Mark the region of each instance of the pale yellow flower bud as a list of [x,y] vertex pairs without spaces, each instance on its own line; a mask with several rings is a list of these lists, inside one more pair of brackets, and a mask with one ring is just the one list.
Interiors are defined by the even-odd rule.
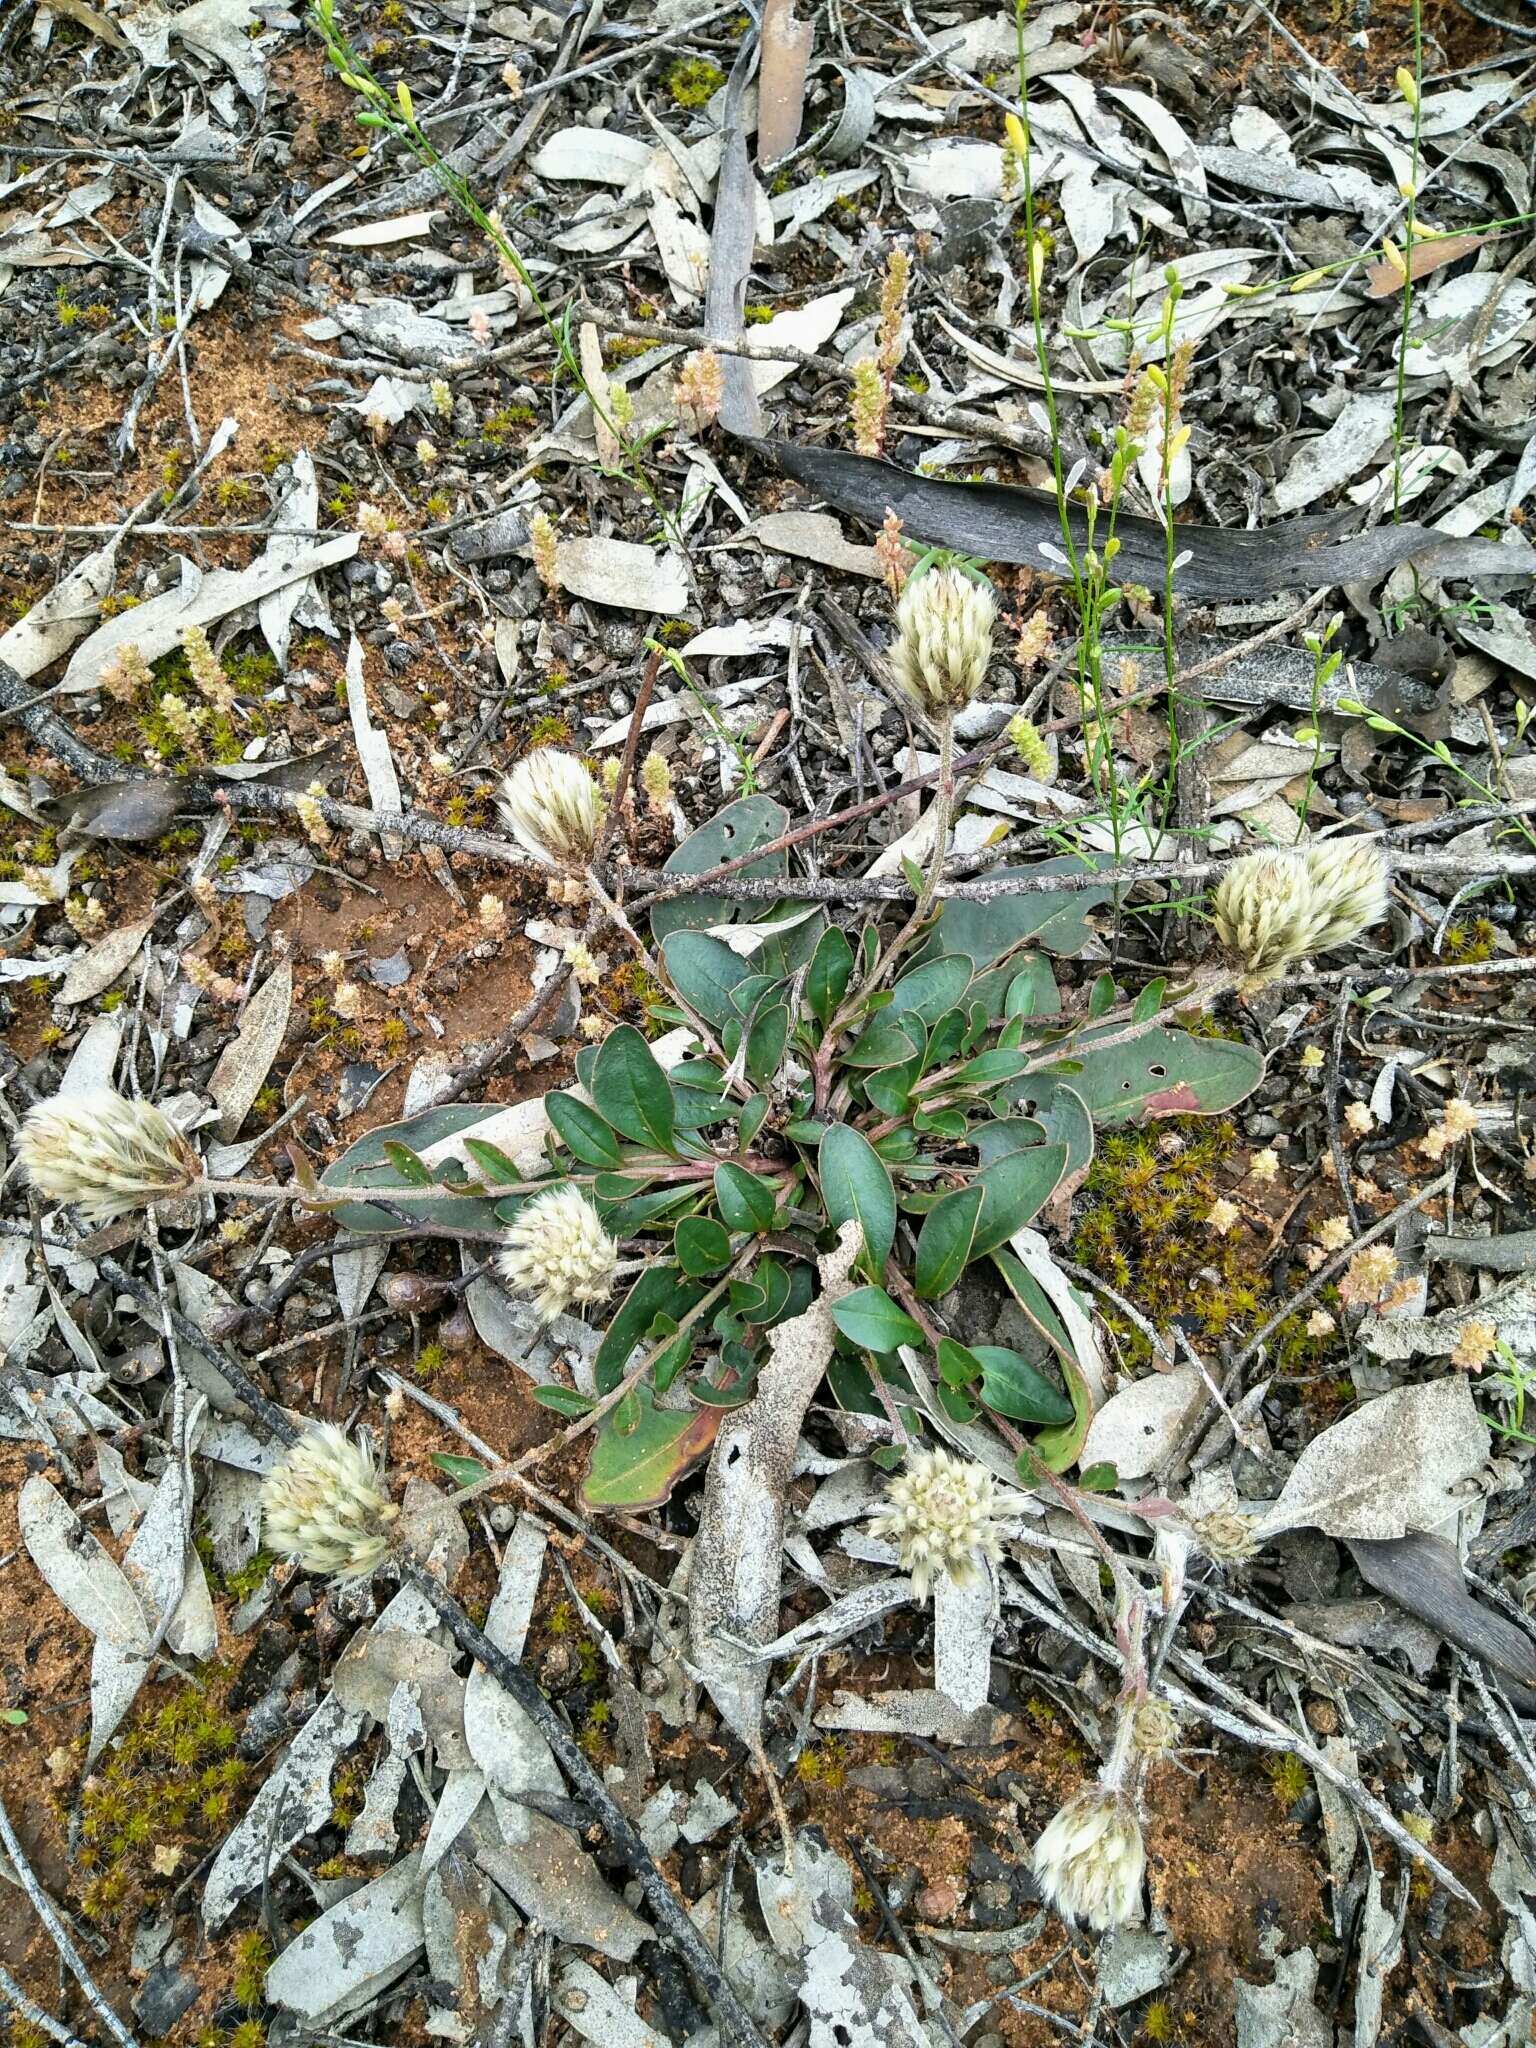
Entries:
[[941,1448],[909,1451],[902,1471],[887,1483],[885,1509],[870,1522],[871,1534],[896,1540],[902,1569],[910,1574],[918,1600],[925,1600],[937,1578],[946,1574],[958,1585],[974,1579],[980,1558],[996,1562],[1002,1554],[997,1518],[1009,1510],[1009,1496],[1000,1495],[992,1473]]
[[1139,1916],[1146,1857],[1141,1830],[1130,1800],[1105,1785],[1086,1786],[1059,1810],[1036,1843],[1031,1864],[1042,1898],[1069,1922],[1080,1922],[1097,1932],[1125,1925]]
[[593,857],[603,820],[603,802],[591,773],[577,757],[552,748],[541,748],[518,762],[504,780],[499,805],[503,819],[521,847],[543,865],[585,867]]

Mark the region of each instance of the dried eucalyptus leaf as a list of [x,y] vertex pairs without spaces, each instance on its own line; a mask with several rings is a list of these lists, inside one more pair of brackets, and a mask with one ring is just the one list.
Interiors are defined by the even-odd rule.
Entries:
[[1335,1538],[1386,1541],[1416,1530],[1439,1530],[1456,1515],[1459,1494],[1488,1460],[1491,1434],[1477,1412],[1465,1376],[1455,1375],[1422,1385],[1398,1388],[1372,1401],[1316,1436],[1301,1454],[1277,1502],[1255,1531],[1261,1539],[1298,1525],[1312,1526]]

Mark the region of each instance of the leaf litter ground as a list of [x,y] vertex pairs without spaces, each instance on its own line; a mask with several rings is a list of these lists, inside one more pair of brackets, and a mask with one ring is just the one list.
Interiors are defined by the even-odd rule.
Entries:
[[[308,454],[318,528],[388,522],[304,589],[284,664],[252,608],[222,644],[239,715],[179,750],[147,701],[85,691],[56,707],[87,748],[125,772],[245,767],[380,807],[345,699],[346,634],[364,645],[369,713],[415,809],[454,831],[495,830],[491,796],[518,753],[566,736],[617,758],[653,632],[684,653],[704,693],[657,693],[677,812],[640,815],[629,844],[643,866],[742,788],[743,766],[798,818],[929,765],[871,673],[889,632],[869,532],[804,510],[806,497],[728,438],[658,442],[663,493],[691,506],[690,578],[675,578],[652,510],[599,469],[590,413],[485,245],[406,161],[362,157],[353,99],[295,17],[212,7],[163,58],[116,9],[19,10],[0,31],[9,70],[4,597],[26,615],[144,499],[110,566],[106,611],[195,573],[247,569]],[[1489,1605],[1523,1615],[1525,1453],[1457,1408],[1488,1514],[1462,1531],[1474,1587],[1383,1598],[1353,1539],[1394,1539],[1341,1497],[1329,1453],[1305,1450],[1374,1401],[1445,1385],[1461,1323],[1485,1302],[1512,1348],[1529,1354],[1531,1316],[1519,1267],[1455,1268],[1357,1325],[1325,1282],[1234,1388],[1240,1449],[1208,1439],[1202,1469],[1233,1474],[1244,1499],[1307,1504],[1256,1558],[1210,1580],[1169,1667],[1206,1704],[1146,1795],[1152,1920],[1095,1946],[1036,1903],[1027,1852],[1114,1716],[1097,1568],[1054,1522],[992,1641],[984,1742],[922,1732],[876,1696],[939,1699],[927,1613],[900,1604],[815,1660],[772,1743],[779,1796],[839,1857],[858,1938],[934,2039],[1370,2039],[1417,2016],[1430,2039],[1524,2039],[1528,1649],[1478,1664]],[[1349,396],[1362,344],[1384,376],[1397,308],[1372,316],[1325,281],[1252,319],[1223,287],[1338,263],[1391,232],[1405,146],[1393,78],[1413,62],[1413,11],[1223,10],[1142,30],[1069,7],[1040,8],[1038,74],[1146,175],[1143,193],[1107,165],[1045,191],[1046,290],[1068,437],[1115,418],[1125,360],[1107,287],[1140,239],[1168,259],[1232,249],[1202,310],[1188,512],[1332,510],[1392,469],[1382,412]],[[211,1078],[234,1030],[233,1002],[203,1004],[143,1063],[179,954],[205,959],[248,1002],[286,959],[294,995],[238,1136],[273,1124],[317,1165],[431,1100],[558,974],[568,913],[525,871],[291,814],[191,816],[137,839],[79,841],[59,878],[79,925],[33,887],[70,847],[46,815],[16,812],[6,981],[9,1103],[125,1073],[224,1104]],[[1,1528],[10,1756],[0,1789],[42,1887],[74,1920],[101,1998],[141,2036],[254,2048],[293,2012],[249,1982],[252,1938],[274,1951],[420,1845],[452,1770],[419,1622],[394,1636],[406,1694],[337,1749],[323,1823],[218,1935],[199,1932],[198,1902],[218,1848],[386,1599],[270,1576],[257,1549],[252,1490],[263,1451],[216,1399],[195,1461],[197,1564],[215,1597],[218,1646],[190,1684],[161,1666],[84,1782],[91,1640]],[[1115,1179],[1059,1195],[1051,1236],[1115,1294],[1087,1294],[1112,1372],[1144,1373],[1179,1332],[1223,1369],[1306,1279],[1314,1242],[1340,1206],[1326,1160],[1348,1143],[1352,1242],[1434,1171],[1419,1149],[1442,1099],[1479,1099],[1479,1155],[1457,1190],[1456,1232],[1524,1229],[1520,1113],[1529,939],[1518,869],[1460,909],[1461,883],[1504,869],[1413,880],[1399,897],[1398,958],[1460,970],[1388,995],[1362,1022],[1324,975],[1222,1027],[1270,1052],[1269,1074],[1213,1139],[1193,1118],[1110,1141],[1153,1210],[1114,1204]],[[845,366],[864,346],[887,238],[912,239],[923,266],[890,454],[909,469],[1037,486],[1024,254],[993,185],[1013,24],[964,8],[938,24],[817,20],[818,49],[880,74],[915,67],[901,106],[844,99],[818,73],[802,131],[820,150],[764,183],[794,233],[759,255],[745,334],[798,315],[795,344],[813,356],[772,399],[798,439],[846,447]],[[385,6],[346,24],[385,79],[443,115],[472,183],[499,141],[508,161],[485,181],[554,297],[569,291],[609,374],[630,379],[639,421],[659,417],[678,358],[642,330],[696,324],[717,100],[744,23],[572,22]],[[759,2024],[869,2024],[817,1991],[801,1957],[779,1956],[750,1877],[776,1854],[775,1815],[738,1741],[682,1685],[668,1581],[698,1525],[697,1481],[661,1509],[551,1529],[525,1586],[524,1657],[594,1759],[622,1774],[648,1840],[689,1903],[730,1895],[737,1981],[752,1981]],[[182,1308],[288,1406],[385,1432],[395,1485],[443,1484],[442,1454],[520,1456],[559,1432],[527,1395],[559,1350],[501,1309],[435,1285],[460,1279],[452,1247],[391,1246],[387,1277],[319,1257],[330,1223],[257,1220],[241,1242],[173,1234]],[[1443,816],[1466,789],[1412,744],[1453,742],[1456,760],[1517,803],[1530,793],[1513,705],[1535,671],[1518,571],[1481,592],[1400,569],[1355,606],[1354,685],[1399,736],[1341,718],[1326,733],[1312,817],[1410,827]],[[59,1280],[72,1321],[20,1292],[24,1390],[4,1498],[45,1474],[119,1558],[155,1487],[173,1429],[166,1360],[150,1325],[77,1262]],[[468,2037],[533,1987],[529,2025],[602,2040],[647,2036],[520,1929],[539,1856],[499,1809],[479,1859],[443,1864],[420,1938],[363,1976],[340,1948],[330,2022],[362,2038]],[[1514,240],[1480,243],[1433,278],[1422,351],[1452,331],[1447,380],[1410,380],[1412,512],[1445,532],[1519,541],[1516,469],[1528,489],[1529,295]],[[1456,5],[1425,5],[1446,227],[1516,216],[1530,201],[1519,23],[1508,33]],[[1242,726],[1211,746],[1176,819],[1224,849],[1294,828],[1311,662],[1278,682],[1231,661],[1209,696]],[[1030,791],[995,771],[976,797],[1035,858],[1088,798],[1069,666],[1044,693],[1010,667],[996,696],[1062,720],[1053,780]],[[817,1617],[849,1581],[818,1494],[866,1448],[818,1414],[790,1488],[795,1566],[780,1632]],[[1350,1801],[1306,1760],[1319,1752],[1421,1829],[1487,1926],[1375,1834],[1388,1864],[1386,1934]],[[570,992],[502,1045],[467,1099],[513,1102],[568,1084],[579,1040]],[[650,551],[597,553],[563,602],[542,593],[526,561],[527,513]],[[31,1919],[12,1922],[6,1959],[22,1993],[87,2037],[103,2020],[73,1988],[62,2000],[52,1940]],[[527,1504],[473,1505],[456,1589],[483,1621]],[[127,153],[53,104],[59,78],[122,77],[147,126]],[[1190,934],[1099,918],[1082,981],[1189,956]],[[54,976],[104,934],[155,911],[147,950],[77,1004],[59,1001]],[[169,333],[191,292],[212,297],[114,450],[128,400],[143,390],[145,271]],[[660,1947],[642,1951],[639,2012],[661,2038],[685,2040],[703,2016]],[[29,805],[77,790],[31,718],[10,723],[8,778]],[[1335,205],[1257,201],[1226,148],[1330,176]],[[653,990],[616,945],[585,1009],[646,1026]],[[1155,701],[1120,715],[1115,748],[1128,771],[1166,756]],[[830,872],[862,875],[915,801],[836,840]],[[688,642],[731,621],[815,619],[817,636]],[[567,1519],[583,1484],[580,1447],[536,1469]],[[230,878],[216,918],[174,899],[196,863]],[[404,1787],[372,1848],[351,1837],[396,1770]],[[1295,604],[1197,624],[1228,647]],[[1447,1684],[1477,1698],[1459,1749],[1445,1742]],[[1143,1470],[1183,1490],[1180,1429]],[[529,89],[588,60],[597,75],[532,101]],[[166,1787],[196,1767],[198,1798],[165,1812]],[[629,1873],[589,1834],[609,1897]],[[207,129],[156,96],[173,76]],[[1107,1401],[1096,1427],[1134,1477]],[[445,368],[451,411],[414,396]],[[990,449],[944,416],[996,421]],[[1295,66],[1305,69],[1316,135],[1304,135]]]

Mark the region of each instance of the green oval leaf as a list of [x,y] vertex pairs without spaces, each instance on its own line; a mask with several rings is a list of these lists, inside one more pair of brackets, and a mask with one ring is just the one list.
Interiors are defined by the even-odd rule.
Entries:
[[982,1370],[980,1397],[987,1408],[1010,1419],[1045,1425],[1059,1425],[1073,1421],[1074,1404],[1031,1363],[1016,1352],[1003,1347],[979,1345],[971,1349]]
[[956,952],[931,959],[905,975],[893,987],[889,1015],[908,1013],[918,1016],[925,1025],[932,1025],[959,1001],[973,977],[974,965],[968,956]]
[[607,1393],[622,1379],[635,1349],[648,1340],[652,1328],[663,1315],[672,1319],[674,1325],[701,1299],[705,1288],[684,1278],[675,1263],[663,1261],[649,1267],[640,1275],[612,1319],[594,1360],[594,1377],[599,1393]]
[[664,964],[675,991],[718,1031],[733,1013],[731,994],[750,973],[747,963],[720,940],[702,932],[683,929],[669,933],[660,947]]
[[700,1278],[717,1273],[730,1264],[731,1244],[729,1234],[720,1223],[708,1217],[694,1216],[679,1221],[675,1232],[674,1245],[678,1263],[691,1278]]
[[589,1509],[622,1508],[634,1511],[660,1506],[681,1478],[709,1452],[725,1412],[720,1408],[657,1410],[651,1388],[642,1382],[624,1404],[628,1428],[619,1427],[616,1409],[596,1427],[589,1470],[582,1489],[582,1500]]
[[887,1169],[864,1136],[848,1125],[833,1125],[822,1136],[818,1152],[818,1173],[828,1222],[836,1228],[851,1220],[857,1220],[864,1235],[864,1269],[876,1278],[882,1273],[893,1242],[896,1224],[896,1194]]
[[853,952],[841,928],[832,923],[823,931],[809,965],[805,986],[805,998],[813,1013],[825,1029],[848,989],[853,966]]
[[981,1186],[973,1184],[944,1196],[926,1216],[918,1237],[914,1274],[915,1291],[921,1299],[937,1299],[953,1287],[971,1258],[983,1199]]
[[881,1287],[866,1284],[832,1303],[832,1318],[839,1331],[862,1349],[878,1353],[894,1352],[902,1345],[920,1346],[925,1341],[921,1327],[897,1305]]
[[621,1150],[614,1132],[596,1111],[573,1094],[557,1091],[546,1095],[544,1105],[549,1121],[566,1147],[580,1163],[599,1168],[610,1168],[621,1164]]
[[730,1230],[758,1233],[771,1228],[777,1205],[776,1189],[772,1183],[732,1162],[722,1162],[714,1171],[714,1187],[722,1219]]
[[590,1090],[597,1110],[617,1132],[637,1143],[649,1144],[669,1153],[673,1150],[674,1114],[671,1084],[639,1032],[631,1025],[618,1025],[601,1044],[593,1066]]

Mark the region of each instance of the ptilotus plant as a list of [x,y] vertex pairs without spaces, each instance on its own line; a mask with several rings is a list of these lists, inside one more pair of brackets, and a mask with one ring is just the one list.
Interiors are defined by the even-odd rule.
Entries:
[[[912,1438],[906,1476],[926,1471],[921,1412],[988,1427],[1028,1485],[1076,1461],[1089,1413],[1067,1321],[1013,1250],[1012,1240],[1092,1158],[1095,1128],[1176,1111],[1221,1112],[1243,1098],[1263,1074],[1257,1051],[1180,1028],[1161,980],[1127,1002],[1107,973],[1064,996],[1051,961],[1083,950],[1111,888],[1050,886],[1085,865],[1070,855],[1028,871],[1035,892],[945,902],[930,916],[850,932],[796,895],[785,851],[772,850],[747,871],[783,880],[782,901],[739,903],[699,890],[653,904],[645,940],[665,990],[651,1012],[664,1044],[623,1023],[576,1055],[574,1085],[547,1093],[542,1161],[501,1150],[502,1105],[452,1104],[366,1136],[321,1177],[345,1227],[398,1229],[413,1215],[504,1237],[498,1271],[540,1311],[582,1309],[602,1331],[587,1385],[538,1388],[533,1397],[575,1418],[597,1408],[584,1498],[591,1508],[655,1505],[709,1449],[725,1411],[750,1398],[775,1329],[813,1303],[818,1259],[845,1224],[858,1230],[857,1285],[829,1309],[837,1333],[823,1398],[874,1416],[903,1415]],[[679,881],[774,844],[792,823],[782,807],[757,794],[734,801],[675,850],[666,867]],[[978,1341],[964,1281],[974,1270],[1008,1290],[1037,1336],[1032,1352]],[[928,1582],[985,1554],[989,1517],[949,1502],[946,1538],[907,1560]],[[956,662],[985,668],[980,605],[946,591],[975,617],[950,650]],[[587,851],[585,822],[577,845],[552,849],[577,868]]]

